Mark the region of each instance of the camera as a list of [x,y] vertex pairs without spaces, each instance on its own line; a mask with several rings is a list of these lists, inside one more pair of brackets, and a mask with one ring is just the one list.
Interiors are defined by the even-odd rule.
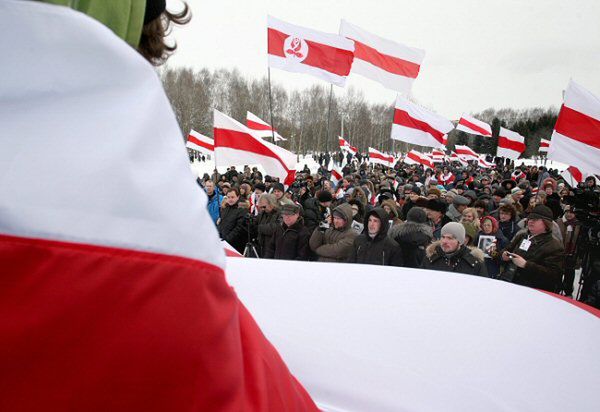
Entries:
[[320,231],[324,231],[328,229],[330,227],[329,223],[325,220],[319,223],[318,227]]

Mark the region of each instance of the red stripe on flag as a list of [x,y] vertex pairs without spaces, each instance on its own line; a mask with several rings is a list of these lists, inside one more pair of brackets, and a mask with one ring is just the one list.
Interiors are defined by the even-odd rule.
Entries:
[[369,152],[369,157],[385,161],[390,163],[393,161],[393,157],[391,156],[387,156],[377,153],[373,152]]
[[268,125],[267,125],[252,121],[247,119],[247,127],[253,130],[267,131],[271,131],[273,129]]
[[524,143],[519,142],[512,140],[502,136],[500,136],[498,140],[498,147],[505,149],[513,150],[522,153],[524,152],[526,147]]
[[3,411],[55,410],[106,411],[122,410],[139,411],[189,410],[191,404],[198,410],[317,410],[309,396],[289,372],[274,348],[267,340],[226,281],[221,268],[199,261],[173,256],[114,248],[0,235],[0,259],[3,277],[0,286],[0,345],[2,356],[0,396]]
[[399,125],[415,129],[428,133],[438,141],[443,144],[444,140],[443,138],[445,134],[437,130],[432,127],[427,123],[417,119],[411,117],[405,110],[395,109],[393,122]]
[[287,173],[287,177],[283,183],[287,185],[291,184],[295,178],[295,170],[290,170],[276,153],[274,152],[255,138],[247,133],[243,132],[226,129],[215,128],[214,133],[215,147],[224,147],[252,153],[272,158],[278,161]]
[[[340,76],[348,76],[350,71],[354,55],[352,51],[341,49],[313,41],[305,40],[308,46],[308,53],[307,58],[300,63],[321,69]],[[285,58],[284,47],[284,41],[290,36],[272,28],[268,28],[268,54]]]
[[212,145],[198,139],[191,135],[189,135],[188,138],[188,142],[190,142],[199,146],[203,147],[212,151],[214,151],[214,145]]
[[562,135],[590,146],[600,149],[600,121],[563,105],[561,109],[555,126],[555,130]]
[[355,43],[355,58],[361,59],[370,63],[381,69],[391,73],[415,79],[418,75],[420,69],[420,65],[415,63],[382,53],[367,45],[352,39]]
[[487,136],[491,136],[491,135],[488,131],[473,123],[472,123],[465,119],[461,117],[459,124],[460,124],[480,133],[483,135]]
[[578,183],[583,181],[583,175],[581,171],[578,168],[571,166],[567,169],[571,175]]
[[411,152],[409,152],[406,156],[414,161],[418,162],[418,163],[431,168],[432,169],[434,169],[434,165],[430,162],[427,160],[422,158],[415,154]]

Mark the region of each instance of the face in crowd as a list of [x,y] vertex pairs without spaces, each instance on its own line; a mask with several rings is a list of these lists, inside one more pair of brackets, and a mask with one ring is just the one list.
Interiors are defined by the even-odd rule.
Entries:
[[211,180],[207,180],[204,185],[206,193],[209,195],[213,195],[214,193],[214,184]]
[[235,191],[228,191],[226,197],[226,202],[229,206],[233,206],[237,204],[239,200],[239,197]]
[[443,251],[448,254],[455,252],[459,248],[460,244],[458,240],[454,238],[455,237],[450,234],[445,234],[441,236],[440,242],[440,246]]

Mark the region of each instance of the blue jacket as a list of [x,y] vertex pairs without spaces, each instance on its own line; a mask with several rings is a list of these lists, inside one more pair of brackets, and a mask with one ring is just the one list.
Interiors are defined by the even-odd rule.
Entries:
[[216,186],[212,197],[207,195],[208,197],[208,202],[207,207],[210,215],[215,225],[220,216],[220,212],[221,204],[224,198],[219,192],[218,188]]

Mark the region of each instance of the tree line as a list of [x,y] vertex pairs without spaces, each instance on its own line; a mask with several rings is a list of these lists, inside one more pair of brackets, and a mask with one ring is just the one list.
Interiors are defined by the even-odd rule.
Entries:
[[[370,146],[383,151],[407,151],[413,148],[429,151],[429,149],[391,140],[390,136],[394,104],[368,103],[360,90],[349,86],[342,97],[332,96],[330,117],[328,122],[328,112],[330,95],[328,85],[314,85],[305,89],[288,92],[280,84],[272,83],[271,88],[273,112],[273,124],[280,134],[289,140],[278,144],[296,153],[304,153],[312,151],[339,151],[337,136],[342,135],[342,118],[345,138],[363,152]],[[267,77],[252,79],[246,77],[237,69],[199,70],[183,67],[174,68],[166,67],[159,72],[164,87],[184,136],[192,129],[212,137],[213,123],[212,108],[222,111],[245,125],[246,111],[254,113],[266,122],[271,123],[269,108],[269,90]],[[499,109],[491,108],[471,115],[492,125],[493,138],[484,138],[453,130],[448,137],[448,148],[453,149],[455,144],[467,144],[480,154],[495,154],[499,129],[504,126],[525,136],[527,148],[523,156],[528,157],[537,154],[541,138],[549,138],[557,118],[558,109],[551,107],[518,110],[507,108]]]

